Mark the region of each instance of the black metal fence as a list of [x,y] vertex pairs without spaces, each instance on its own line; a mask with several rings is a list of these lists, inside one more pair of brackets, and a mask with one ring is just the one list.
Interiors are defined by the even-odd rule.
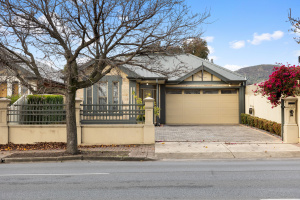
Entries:
[[[80,115],[80,119],[82,124],[134,124],[145,121],[145,113],[144,104],[104,104],[106,105],[98,104],[87,104],[81,105]],[[66,124],[66,113],[64,104],[25,104],[23,105],[16,105],[9,107],[8,112],[8,123],[29,124]]]
[[145,113],[144,104],[104,104],[106,105],[100,104],[83,104],[85,105],[80,105],[82,106],[81,113],[81,123],[84,124],[134,124],[145,121]]
[[66,122],[66,116],[65,105],[63,104],[26,104],[22,105],[17,105],[11,106],[8,110],[8,122],[12,123],[25,124],[65,124]]

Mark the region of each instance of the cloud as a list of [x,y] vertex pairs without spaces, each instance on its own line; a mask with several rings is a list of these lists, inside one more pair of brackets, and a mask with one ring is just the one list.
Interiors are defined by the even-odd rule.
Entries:
[[273,34],[268,33],[264,33],[260,35],[259,35],[256,33],[254,33],[253,38],[253,40],[248,40],[248,42],[254,45],[258,45],[261,44],[262,41],[266,41],[277,40],[283,37],[284,36],[284,32],[280,31],[274,31]]
[[235,49],[239,49],[244,47],[245,45],[245,41],[243,40],[239,40],[241,41],[233,41],[229,43],[231,48]]
[[206,36],[208,37],[204,37],[202,38],[208,42],[213,42],[214,38],[214,36]]
[[207,47],[209,50],[210,54],[213,54],[215,52],[213,47],[208,45]]
[[226,68],[232,71],[235,71],[239,69],[245,67],[243,66],[233,65],[227,64],[223,67]]

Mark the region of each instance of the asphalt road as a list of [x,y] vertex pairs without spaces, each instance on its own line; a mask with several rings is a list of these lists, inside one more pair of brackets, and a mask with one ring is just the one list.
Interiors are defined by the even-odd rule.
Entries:
[[46,163],[4,164],[0,164],[0,199],[86,199],[196,199],[300,199],[300,160],[273,160],[265,161],[243,160],[235,161],[229,160],[207,161],[181,161],[136,162],[80,162]]

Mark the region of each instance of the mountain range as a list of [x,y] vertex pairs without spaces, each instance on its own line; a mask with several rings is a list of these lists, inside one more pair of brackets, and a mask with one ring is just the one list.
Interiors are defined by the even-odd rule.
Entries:
[[247,77],[247,85],[249,85],[262,82],[268,80],[270,75],[273,73],[273,67],[278,65],[265,64],[261,64],[263,65],[258,65],[247,67],[242,68],[236,71],[234,72],[236,72],[246,77]]

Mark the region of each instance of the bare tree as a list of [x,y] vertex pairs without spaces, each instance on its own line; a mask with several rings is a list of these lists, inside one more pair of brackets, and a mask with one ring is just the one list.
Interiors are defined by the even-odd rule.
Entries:
[[[298,16],[297,18],[293,17],[292,16],[291,8],[288,15],[289,22],[290,22],[292,26],[293,27],[289,30],[296,34],[300,34],[300,19]],[[300,37],[298,36],[299,37],[294,37],[295,41],[299,44],[300,44]]]
[[[184,0],[0,0],[0,62],[16,73],[25,86],[26,82],[15,68],[20,62],[26,65],[27,69],[34,73],[37,79],[37,89],[29,88],[33,92],[37,93],[44,92],[54,92],[66,95],[67,153],[77,154],[77,135],[75,113],[75,94],[78,89],[89,87],[97,82],[114,68],[125,64],[129,64],[139,67],[148,68],[141,63],[137,63],[134,58],[139,55],[151,52],[149,45],[160,43],[166,49],[170,46],[176,46],[188,38],[201,36],[201,31],[199,27],[210,15],[208,11],[193,14],[185,4]],[[42,69],[37,62],[41,61],[47,63],[61,71],[63,80],[66,88],[46,87],[44,83],[45,78],[51,81],[51,77],[47,78],[42,74]],[[88,58],[93,60],[92,72],[88,74],[80,72],[80,65]]]

